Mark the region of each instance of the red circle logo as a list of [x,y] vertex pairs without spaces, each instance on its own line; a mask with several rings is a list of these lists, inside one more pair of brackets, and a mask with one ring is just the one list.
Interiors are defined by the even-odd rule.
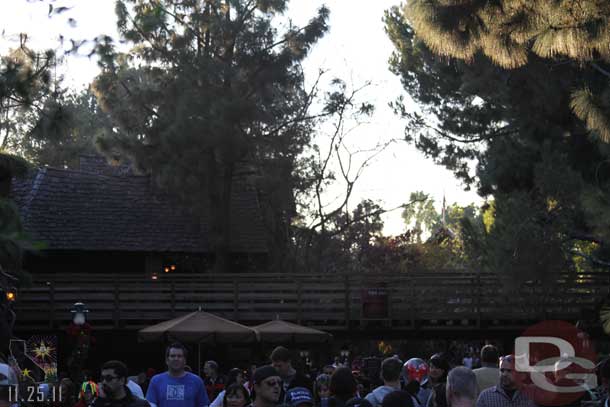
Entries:
[[562,406],[571,404],[578,400],[597,387],[595,369],[596,353],[592,342],[586,333],[568,322],[555,320],[541,322],[528,328],[522,335],[515,340],[515,350],[514,377],[520,389],[538,405],[549,406]]

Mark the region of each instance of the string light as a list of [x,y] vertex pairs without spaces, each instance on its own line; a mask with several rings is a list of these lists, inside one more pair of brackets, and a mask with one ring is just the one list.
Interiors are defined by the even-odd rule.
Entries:
[[7,300],[11,302],[15,301],[16,299],[16,293],[13,291],[7,291],[6,296]]

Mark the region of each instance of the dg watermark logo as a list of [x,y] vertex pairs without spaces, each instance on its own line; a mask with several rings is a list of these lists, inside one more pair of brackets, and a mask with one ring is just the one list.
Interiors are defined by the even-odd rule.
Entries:
[[568,322],[562,321],[544,321],[529,328],[519,337],[515,341],[515,365],[514,369],[517,381],[521,383],[522,391],[533,399],[536,404],[547,406],[567,406],[579,400],[585,399],[597,386],[597,377],[595,373],[596,354],[592,342],[587,334]]

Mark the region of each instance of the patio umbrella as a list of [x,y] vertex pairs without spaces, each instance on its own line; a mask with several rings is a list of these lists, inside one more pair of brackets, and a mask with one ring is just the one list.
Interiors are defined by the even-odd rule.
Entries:
[[270,321],[257,326],[252,327],[260,342],[275,343],[325,343],[332,340],[332,335],[326,332],[303,326],[277,319],[277,320]]
[[240,324],[200,310],[183,316],[170,320],[142,329],[138,332],[140,340],[145,342],[154,341],[158,341],[163,339],[183,341],[189,343],[208,343],[212,344],[221,343],[249,343],[256,342],[256,333],[250,328]]
[[208,344],[231,343],[252,343],[257,341],[256,332],[252,329],[240,324],[200,310],[195,312],[142,329],[138,333],[139,340],[145,342],[149,342],[166,340],[170,341],[175,340],[187,343],[198,343],[198,369],[200,369],[200,347],[202,343]]

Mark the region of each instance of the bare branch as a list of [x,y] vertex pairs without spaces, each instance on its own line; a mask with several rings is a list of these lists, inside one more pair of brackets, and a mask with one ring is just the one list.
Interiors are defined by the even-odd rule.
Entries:
[[[392,208],[388,209],[381,208],[375,211],[364,214],[351,219],[344,225],[341,228],[334,230],[326,236],[336,236],[344,232],[353,224],[364,220],[368,218],[387,213],[400,209],[404,209],[412,205],[425,201],[425,199],[415,199],[406,204],[402,204]],[[318,224],[312,226],[312,229],[316,230],[315,229],[320,226],[319,222]]]

